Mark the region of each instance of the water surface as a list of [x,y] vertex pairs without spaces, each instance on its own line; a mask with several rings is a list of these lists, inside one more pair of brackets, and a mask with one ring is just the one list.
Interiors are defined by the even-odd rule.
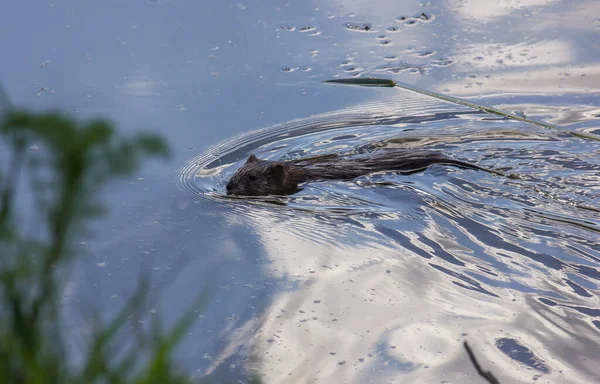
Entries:
[[[399,89],[367,89],[320,84],[324,79],[377,75],[580,131],[599,134],[598,3],[545,0],[492,2],[481,0],[411,1],[245,2],[139,1],[134,3],[25,0],[0,6],[1,79],[16,103],[36,108],[60,107],[80,117],[110,116],[125,133],[149,128],[167,137],[175,153],[168,163],[151,163],[132,179],[113,186],[102,195],[112,212],[80,244],[87,257],[70,279],[65,302],[73,308],[72,340],[85,339],[90,326],[79,318],[92,305],[110,318],[133,290],[140,269],[154,272],[153,293],[164,291],[149,315],[161,314],[169,323],[177,318],[206,284],[215,283],[217,293],[179,349],[180,363],[196,377],[213,374],[225,379],[238,379],[253,369],[268,383],[309,382],[431,382],[480,383],[460,343],[468,339],[484,365],[506,382],[591,383],[600,381],[598,366],[600,321],[598,294],[600,259],[599,236],[600,153],[597,142],[487,114]],[[429,148],[490,167],[527,175],[523,180],[510,180],[485,173],[439,165],[412,176],[381,173],[343,182],[311,182],[299,194],[281,199],[228,199],[223,196],[225,181],[251,152],[268,159],[286,159],[322,153],[383,151],[392,148]]]

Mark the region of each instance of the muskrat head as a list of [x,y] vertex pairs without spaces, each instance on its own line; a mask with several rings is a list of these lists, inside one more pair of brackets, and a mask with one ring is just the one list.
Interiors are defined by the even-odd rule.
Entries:
[[252,196],[275,195],[285,194],[284,177],[285,167],[283,163],[258,159],[255,155],[250,155],[245,164],[236,171],[229,181],[226,187],[228,195],[241,195]]

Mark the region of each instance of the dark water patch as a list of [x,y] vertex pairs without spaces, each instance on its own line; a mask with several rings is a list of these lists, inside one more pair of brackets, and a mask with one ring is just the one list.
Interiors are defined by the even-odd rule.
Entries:
[[483,288],[479,282],[467,276],[436,264],[429,263],[430,266],[448,275],[456,278],[462,281],[462,282],[453,281],[453,284],[463,288],[481,293],[495,297],[499,297],[496,294]]
[[600,272],[598,269],[591,267],[580,265],[576,267],[578,272],[578,273],[596,280],[600,280]]
[[552,307],[559,305],[557,303],[551,300],[544,298],[538,298],[538,300],[542,303]]
[[569,308],[571,308],[583,314],[594,317],[600,317],[600,309],[578,306],[569,306]]
[[388,237],[397,243],[401,247],[413,252],[418,255],[426,259],[431,259],[433,256],[421,248],[414,244],[411,239],[404,235],[400,232],[382,225],[378,225],[374,228],[382,234]]
[[535,356],[533,352],[528,348],[519,343],[517,340],[510,338],[503,338],[496,340],[496,346],[506,355],[512,359],[543,373],[549,373],[550,369],[546,366],[542,360]]

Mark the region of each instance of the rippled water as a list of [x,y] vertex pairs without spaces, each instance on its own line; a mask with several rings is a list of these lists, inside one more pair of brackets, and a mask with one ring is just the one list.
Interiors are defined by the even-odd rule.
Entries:
[[[542,375],[546,381],[592,382],[600,377],[592,357],[600,355],[600,313],[597,300],[600,260],[600,156],[595,142],[397,90],[391,90],[389,100],[288,122],[230,139],[191,160],[181,171],[178,186],[188,194],[209,200],[215,210],[251,223],[266,244],[272,276],[288,279],[294,288],[276,297],[254,337],[255,364],[269,382],[303,382],[315,379],[327,381],[342,371],[343,381],[373,380],[378,383],[400,377],[421,382],[467,382],[461,370],[470,370],[460,342],[467,339],[504,380],[532,381]],[[224,183],[252,152],[261,158],[282,160],[332,152],[359,153],[384,150],[390,148],[422,148],[439,150],[454,157],[521,175],[521,180],[511,180],[482,172],[435,165],[426,171],[408,176],[384,172],[347,181],[309,182],[300,193],[286,197],[260,198],[230,198],[224,195]],[[352,370],[335,371],[341,365],[352,365]]]
[[[86,258],[66,283],[65,305],[72,311],[69,340],[85,338],[91,322],[77,321],[80,306],[94,306],[109,319],[129,296],[140,268],[152,267],[156,280],[151,293],[164,293],[154,312],[171,324],[208,282],[217,283],[216,295],[183,341],[177,360],[193,375],[239,380],[250,367],[268,383],[482,383],[460,344],[467,339],[483,365],[505,382],[600,383],[600,310],[598,283],[600,279],[600,150],[597,142],[484,113],[399,89],[370,89],[323,85],[320,80],[375,75],[585,133],[600,134],[599,2],[558,0],[500,1],[478,0],[393,1],[350,0],[286,2],[193,1],[83,2],[75,0],[51,1],[12,1],[10,11],[0,13],[3,83],[15,104],[35,108],[60,108],[79,117],[108,116],[126,133],[142,128],[158,131],[172,144],[171,163],[150,164],[138,176],[102,194],[112,214],[79,243]],[[453,157],[523,175],[519,181],[442,165],[405,177],[387,171],[347,181],[311,182],[292,197],[228,198],[223,194],[226,181],[251,153],[267,159],[286,159],[331,152],[368,153],[392,148],[425,148],[439,150]]]

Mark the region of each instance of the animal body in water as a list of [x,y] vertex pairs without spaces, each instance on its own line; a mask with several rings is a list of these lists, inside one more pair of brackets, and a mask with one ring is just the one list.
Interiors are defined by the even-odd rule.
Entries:
[[226,186],[228,195],[262,196],[269,195],[288,195],[298,192],[300,183],[316,180],[347,180],[375,172],[384,171],[396,171],[402,174],[409,174],[421,171],[434,164],[448,164],[464,168],[480,170],[504,176],[501,172],[484,168],[470,163],[450,158],[438,152],[423,150],[392,150],[373,154],[346,156],[335,154],[317,156],[286,161],[276,161],[262,160],[251,154],[245,164],[236,171]]

